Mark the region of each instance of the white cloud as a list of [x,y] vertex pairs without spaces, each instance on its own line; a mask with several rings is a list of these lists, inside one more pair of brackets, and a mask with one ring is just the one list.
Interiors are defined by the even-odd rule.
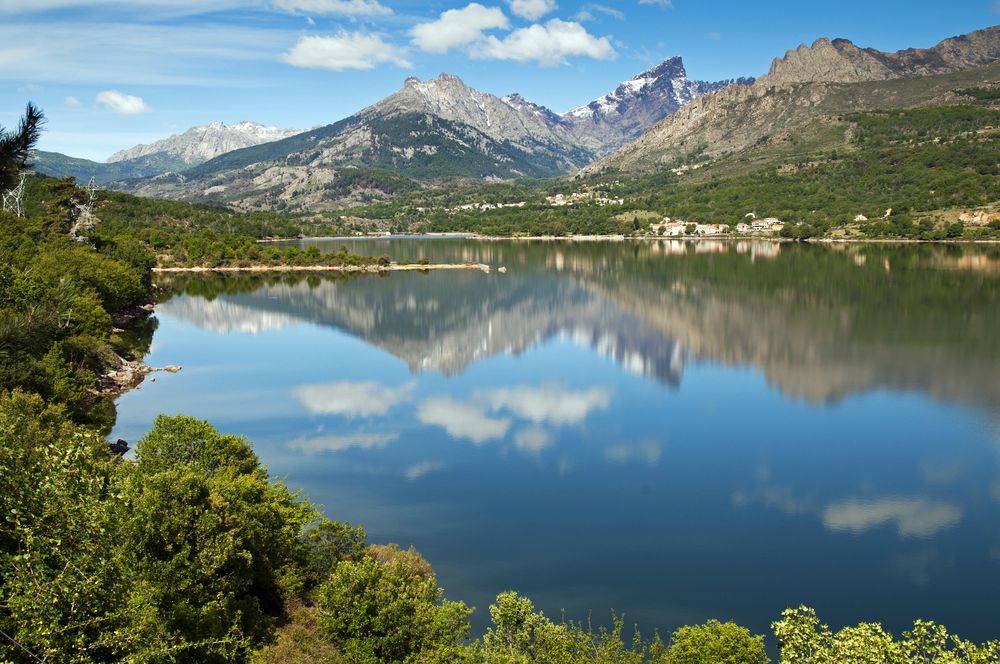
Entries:
[[0,0],[0,13],[9,14],[18,14],[37,13],[68,8],[125,10],[132,9],[139,10],[147,14],[151,12],[157,16],[168,15],[172,16],[208,13],[222,10],[245,7],[248,2],[237,0],[173,0],[167,4],[159,0]]
[[514,443],[520,451],[536,454],[540,452],[551,445],[553,441],[552,435],[547,431],[539,427],[531,427],[517,432],[514,437]]
[[575,19],[581,22],[595,20],[595,13],[603,14],[619,20],[623,20],[625,16],[623,12],[617,9],[603,5],[597,4],[588,4],[583,6],[579,12],[575,15]]
[[404,476],[410,480],[416,480],[430,473],[443,469],[444,465],[438,462],[428,461],[423,461],[409,467],[404,470]]
[[415,388],[411,383],[394,388],[372,381],[353,382],[349,380],[325,384],[306,385],[296,389],[293,393],[312,414],[333,414],[354,418],[385,414],[388,410],[409,398]]
[[492,419],[482,409],[470,404],[459,402],[449,397],[433,397],[421,403],[417,413],[418,420],[424,424],[441,426],[451,437],[467,439],[478,445],[493,439],[504,438],[511,425],[510,419]]
[[564,425],[577,424],[585,420],[592,410],[608,408],[612,396],[608,389],[596,387],[586,390],[574,391],[557,384],[548,384],[537,387],[524,386],[511,388],[501,388],[478,393],[477,397],[485,402],[495,411],[506,409],[522,418],[538,424],[545,423],[556,425]]
[[293,48],[281,56],[282,61],[297,67],[327,69],[335,71],[350,70],[369,70],[382,63],[391,63],[406,68],[411,67],[399,48],[383,41],[381,35],[342,31],[335,36],[302,36]]
[[64,103],[68,106],[73,107],[77,107],[81,105],[81,103],[76,97],[68,96],[64,99]]
[[714,31],[706,34],[706,37],[708,40],[717,41],[721,40],[721,33]]
[[376,0],[274,0],[274,7],[287,11],[318,14],[323,15],[329,14],[352,15],[384,15],[393,14],[392,10]]
[[286,443],[289,449],[302,452],[307,455],[311,455],[323,452],[338,452],[353,448],[364,449],[380,449],[399,438],[397,433],[360,433],[358,434],[323,436],[308,438],[300,438]]
[[922,498],[886,498],[865,501],[853,499],[831,504],[825,508],[822,518],[824,525],[831,530],[861,533],[875,527],[894,522],[900,536],[927,537],[958,523],[962,516],[962,509],[950,503],[933,501]]
[[483,31],[493,29],[505,29],[509,27],[509,21],[502,11],[495,7],[486,7],[477,3],[472,3],[461,9],[451,9],[442,13],[437,20],[416,25],[410,31],[413,44],[423,51],[434,53],[444,53],[453,48],[468,45],[483,39]]
[[472,52],[472,56],[487,59],[523,61],[536,61],[543,66],[556,66],[565,64],[567,56],[585,56],[597,59],[613,59],[617,55],[607,37],[594,37],[580,23],[563,21],[559,19],[551,19],[543,25],[537,24],[511,32],[501,40],[490,35],[481,47]]
[[116,90],[109,90],[98,93],[96,102],[119,114],[128,115],[134,115],[146,113],[152,110],[144,101],[141,97],[126,94]]
[[664,8],[673,8],[672,0],[639,0],[639,4],[645,4],[656,5],[660,6]]
[[125,22],[46,21],[31,22],[0,21],[0,80],[32,80],[76,85],[93,84],[102,86],[149,85],[198,85],[221,87],[245,85],[247,79],[233,76],[233,66],[246,62],[271,62],[297,37],[297,32],[271,28],[263,29],[191,25],[147,25]]
[[556,4],[555,0],[509,0],[509,4],[512,12],[517,15],[532,21],[536,20],[556,9]]

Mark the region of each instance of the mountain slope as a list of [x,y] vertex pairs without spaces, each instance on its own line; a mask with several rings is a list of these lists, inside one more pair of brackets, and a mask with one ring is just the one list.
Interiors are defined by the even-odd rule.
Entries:
[[810,47],[802,45],[797,49],[788,51],[782,59],[775,59],[767,76],[760,79],[767,85],[820,82],[847,83],[945,74],[984,66],[1000,59],[1000,26],[995,26],[964,35],[944,40],[932,48],[913,48],[891,53],[883,52],[870,48],[860,48],[847,39],[819,39]]
[[229,125],[219,122],[193,127],[182,133],[148,144],[139,145],[113,154],[107,159],[108,164],[146,157],[164,155],[188,165],[200,163],[234,150],[277,140],[301,133],[300,129],[282,129],[248,121],[243,121],[235,124]]
[[[751,86],[733,86],[701,97],[653,127],[640,138],[610,156],[583,169],[584,176],[610,168],[631,172],[646,172],[669,165],[694,152],[710,158],[749,150],[779,152],[794,149],[796,143],[823,141],[830,132],[837,133],[838,117],[846,113],[910,108],[953,100],[957,90],[1000,82],[1000,64],[996,63],[972,69],[961,69],[966,64],[994,58],[1000,51],[1000,29],[993,28],[943,42],[933,49],[913,49],[875,59],[871,52],[824,40],[814,49],[801,49],[772,66],[772,72]],[[928,76],[906,77],[905,72],[955,69],[959,71]],[[857,58],[830,57],[831,48],[841,54],[863,54]],[[875,67],[875,63],[890,62],[895,69]],[[794,82],[799,78],[809,77],[811,82]],[[825,79],[852,79],[852,83]],[[889,79],[871,79],[883,75]]]
[[[269,161],[298,164],[379,166],[390,165],[405,174],[421,177],[447,176],[497,177],[554,175],[570,171],[590,161],[593,155],[576,145],[535,112],[515,99],[508,102],[465,85],[458,77],[444,74],[425,83],[410,77],[399,91],[344,120],[271,143],[234,151],[202,164],[187,173],[190,178],[198,179]],[[441,159],[429,160],[419,155],[433,156],[443,144],[449,144],[449,153],[466,155],[472,162],[447,164]],[[425,131],[410,133],[418,116],[426,116],[425,127],[439,127],[446,131],[439,137],[432,137]],[[496,169],[483,169],[483,156],[496,159]],[[438,162],[439,169],[427,169],[427,161]],[[397,153],[393,159],[386,158],[389,152]]]
[[165,172],[183,169],[188,165],[163,153],[158,153],[112,163],[103,163],[69,156],[56,152],[36,151],[28,164],[38,173],[59,178],[74,176],[81,185],[87,183],[92,176],[98,185],[105,185],[115,181],[155,176]]
[[585,105],[563,114],[561,118],[568,128],[570,135],[599,155],[604,155],[636,138],[656,123],[702,95],[720,90],[732,84],[744,86],[755,82],[750,78],[715,82],[693,81],[689,79],[682,58],[674,57],[623,82],[613,91]]
[[730,84],[688,81],[681,58],[671,59],[633,79],[602,99],[561,116],[514,93],[502,98],[473,89],[457,77],[445,73],[426,81],[408,77],[399,91],[339,122],[271,142],[227,152],[178,174],[127,183],[128,190],[147,195],[219,202],[247,209],[257,206],[278,204],[288,209],[332,209],[342,204],[358,202],[358,196],[343,196],[338,185],[336,197],[320,193],[347,168],[374,169],[414,178],[464,177],[482,179],[508,179],[524,177],[551,177],[573,172],[634,137],[660,119],[701,94]]

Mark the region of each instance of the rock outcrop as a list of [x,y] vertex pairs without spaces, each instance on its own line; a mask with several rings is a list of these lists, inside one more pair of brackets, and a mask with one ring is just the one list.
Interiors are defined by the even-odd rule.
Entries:
[[891,53],[869,48],[860,48],[847,39],[818,39],[809,47],[802,45],[793,50],[789,50],[783,58],[774,60],[769,72],[761,81],[767,85],[822,82],[831,83],[848,83],[945,74],[985,66],[1000,59],[1000,26],[994,26],[965,35],[947,39],[930,48],[913,48]]

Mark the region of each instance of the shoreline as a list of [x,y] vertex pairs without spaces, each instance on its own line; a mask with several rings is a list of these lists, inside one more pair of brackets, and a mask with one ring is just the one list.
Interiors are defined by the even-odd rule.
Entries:
[[275,265],[223,266],[213,267],[197,266],[163,267],[159,266],[151,268],[153,273],[184,273],[245,272],[254,273],[277,272],[325,272],[348,273],[366,273],[371,274],[393,272],[441,270],[476,270],[488,273],[492,270],[489,265],[480,263],[408,264],[392,264],[385,265]]
[[548,235],[536,236],[514,235],[484,235],[471,232],[469,233],[413,233],[395,236],[355,236],[351,237],[309,236],[294,238],[270,238],[257,241],[263,242],[315,241],[399,239],[406,240],[435,239],[447,238],[492,241],[565,241],[592,242],[607,241],[612,242],[665,240],[684,241],[762,241],[779,243],[832,244],[926,244],[949,245],[985,245],[1000,244],[1000,239],[987,239],[967,240],[963,239],[933,240],[902,238],[837,238],[825,237],[800,239],[760,235],[669,236],[633,236],[621,234],[603,235],[572,235],[564,236]]

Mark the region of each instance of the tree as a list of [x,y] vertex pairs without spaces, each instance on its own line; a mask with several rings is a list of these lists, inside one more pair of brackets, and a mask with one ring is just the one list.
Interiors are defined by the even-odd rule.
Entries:
[[467,638],[470,627],[468,618],[472,611],[464,603],[446,601],[427,565],[414,565],[412,549],[409,556],[397,549],[398,555],[387,554],[384,562],[367,555],[358,561],[345,560],[338,563],[328,580],[318,589],[317,602],[321,611],[320,621],[334,640],[340,643],[350,660],[360,663],[426,661],[447,662],[461,660],[464,650],[458,643]]
[[752,635],[747,629],[731,622],[721,623],[716,620],[710,620],[703,625],[681,627],[674,632],[668,652],[668,661],[672,664],[765,664],[768,660],[765,651],[763,637]]
[[0,190],[9,189],[15,184],[18,172],[22,169],[41,135],[41,130],[45,120],[43,112],[32,103],[28,102],[25,112],[16,130],[7,130],[0,126]]
[[916,620],[912,630],[905,632],[900,640],[896,640],[877,623],[861,623],[833,633],[827,625],[821,624],[814,609],[803,606],[796,609],[787,609],[782,614],[782,619],[772,624],[779,646],[781,664],[832,664],[840,662],[855,662],[859,664],[881,664],[887,662],[921,663],[928,662],[946,662],[975,664],[995,662],[1000,658],[1000,641],[991,641],[981,645],[976,645],[948,633],[946,628],[930,621]]

